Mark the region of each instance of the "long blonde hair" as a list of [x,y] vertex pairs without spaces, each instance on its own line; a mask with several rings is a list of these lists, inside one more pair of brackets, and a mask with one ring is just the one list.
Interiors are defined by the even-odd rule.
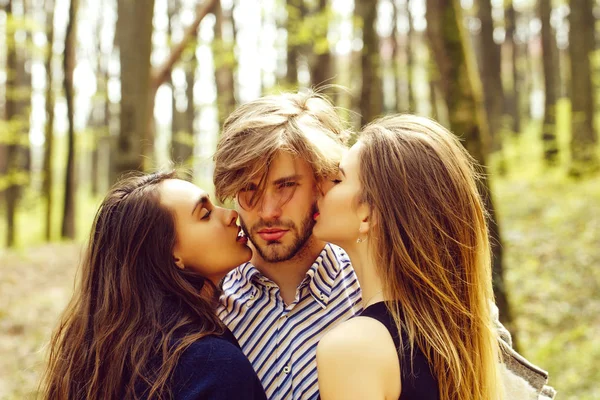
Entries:
[[440,400],[498,399],[501,391],[497,376],[499,352],[490,314],[490,303],[493,299],[490,252],[485,211],[478,188],[473,160],[457,139],[441,125],[429,119],[410,115],[381,118],[364,128],[360,140],[364,145],[360,154],[360,180],[363,191],[360,200],[370,204],[374,225],[369,242],[376,257],[378,272],[384,283],[384,294],[397,302],[387,303],[399,329],[407,333],[411,351],[417,346],[424,352],[439,383]]

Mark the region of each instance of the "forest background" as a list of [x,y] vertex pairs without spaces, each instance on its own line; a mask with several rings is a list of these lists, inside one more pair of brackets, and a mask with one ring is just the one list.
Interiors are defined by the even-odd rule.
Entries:
[[558,390],[558,399],[600,399],[600,267],[600,153],[598,143],[600,68],[600,3],[594,0],[133,0],[0,0],[0,399],[35,398],[48,340],[72,292],[79,257],[101,197],[122,173],[132,170],[151,170],[175,163],[191,169],[195,184],[212,191],[212,157],[223,121],[236,106],[266,94],[318,87],[332,99],[353,131],[382,114],[408,112],[433,117],[456,133],[486,172],[487,203],[494,240],[494,286],[502,320],[511,331],[520,352],[550,372],[550,384]]

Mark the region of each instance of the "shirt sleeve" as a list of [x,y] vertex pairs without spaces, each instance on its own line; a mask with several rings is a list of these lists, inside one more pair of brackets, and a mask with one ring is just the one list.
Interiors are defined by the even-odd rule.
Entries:
[[198,400],[202,399],[221,400],[231,399],[248,400],[267,400],[261,384],[250,363],[239,348],[225,340],[216,338],[205,338],[193,344],[184,352],[174,373],[172,390],[175,400]]

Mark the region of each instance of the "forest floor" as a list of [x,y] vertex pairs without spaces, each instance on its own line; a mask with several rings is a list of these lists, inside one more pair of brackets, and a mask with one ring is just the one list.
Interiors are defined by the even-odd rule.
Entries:
[[[600,176],[577,181],[569,179],[562,171],[540,173],[531,168],[521,170],[513,167],[501,178],[493,178],[492,185],[502,231],[506,285],[514,318],[513,330],[521,352],[532,361],[550,372],[550,382],[559,392],[557,398],[563,400],[600,400],[600,342],[597,337],[600,330]],[[29,247],[13,251],[0,250],[0,399],[34,399],[43,365],[47,343],[62,311],[71,296],[76,268],[82,247],[79,243],[61,243]],[[514,159],[509,159],[511,165],[518,165]]]

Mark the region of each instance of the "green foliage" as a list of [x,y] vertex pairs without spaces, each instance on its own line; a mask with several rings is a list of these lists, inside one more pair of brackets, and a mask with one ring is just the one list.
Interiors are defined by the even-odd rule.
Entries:
[[28,117],[15,117],[8,121],[4,120],[0,120],[0,144],[11,145],[17,145],[25,147],[29,147],[29,137],[26,131],[29,127],[29,122]]
[[326,9],[320,12],[309,13],[301,20],[301,12],[296,7],[288,6],[288,17],[294,29],[289,32],[288,41],[288,46],[301,46],[312,45],[312,53],[317,55],[325,53],[329,51],[329,42],[327,37],[329,22],[333,17],[333,13],[330,9]]
[[540,122],[533,121],[520,136],[507,138],[503,152],[508,172],[502,177],[497,177],[495,165],[492,166],[492,188],[495,196],[505,252],[505,279],[515,320],[516,332],[522,353],[532,361],[549,371],[551,384],[558,390],[560,399],[592,400],[600,398],[600,370],[595,366],[600,355],[600,344],[597,340],[597,333],[600,329],[600,266],[600,178],[598,174],[586,180],[570,180],[567,173],[570,132],[570,108],[568,100],[562,98],[557,105],[559,167],[548,169],[543,162],[543,148],[539,137],[541,130]]
[[195,147],[194,146],[194,138],[193,134],[191,134],[185,131],[179,131],[173,134],[173,142],[187,146],[191,148]]
[[[44,243],[45,227],[44,223],[46,212],[46,207],[37,191],[28,190],[27,189],[24,194],[18,205],[18,210],[16,216],[16,222],[18,225],[16,243],[17,247],[23,249]],[[78,192],[76,200],[77,207],[76,226],[77,238],[82,241],[88,236],[90,227],[97,208],[99,204],[99,199],[92,198],[87,194],[89,190],[82,190]],[[53,191],[54,205],[52,230],[54,239],[60,237],[60,232],[63,210],[63,205],[64,187],[62,184],[54,186]],[[0,242],[5,243],[6,227],[2,212],[2,221],[0,224]]]
[[16,16],[12,14],[6,19],[6,30],[8,34],[12,34],[19,30],[23,30],[29,33],[40,32],[44,32],[44,28],[43,24],[38,23],[34,18],[26,17]]
[[560,399],[592,400],[600,398],[600,391],[596,384],[600,378],[600,369],[593,367],[600,355],[600,343],[596,340],[600,325],[600,271],[597,267],[600,263],[600,176],[581,182],[571,181],[561,172],[532,177],[513,175],[508,179],[494,180],[494,187],[505,248],[506,268],[506,283],[510,297],[519,343],[525,356],[550,372],[551,383],[560,393]]

